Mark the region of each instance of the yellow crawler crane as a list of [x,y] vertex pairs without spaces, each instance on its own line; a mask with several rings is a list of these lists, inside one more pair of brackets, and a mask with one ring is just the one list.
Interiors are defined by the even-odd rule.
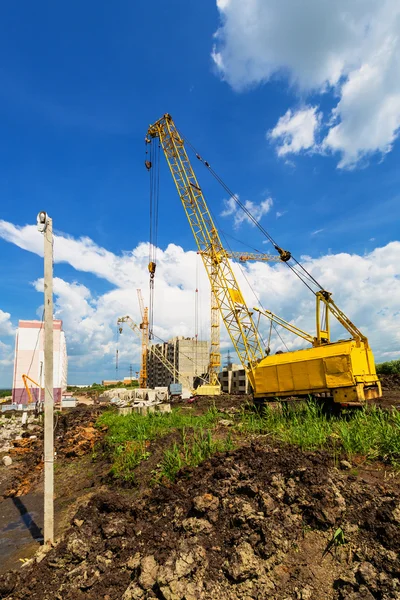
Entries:
[[[322,289],[316,293],[317,311],[317,334],[315,338],[307,337],[313,347],[307,349],[266,356],[262,339],[253,318],[253,313],[246,305],[229,261],[229,256],[223,245],[186,152],[184,139],[179,133],[170,115],[166,114],[149,127],[146,140],[149,144],[154,138],[158,139],[167,161],[210,281],[215,300],[242,365],[247,371],[255,399],[259,400],[324,393],[332,396],[334,401],[342,405],[359,405],[367,399],[381,397],[381,386],[376,373],[373,355],[366,338],[334,303],[329,292]],[[351,340],[330,342],[329,313],[333,314],[351,335]],[[275,244],[275,248],[284,263],[292,259],[290,254]]]

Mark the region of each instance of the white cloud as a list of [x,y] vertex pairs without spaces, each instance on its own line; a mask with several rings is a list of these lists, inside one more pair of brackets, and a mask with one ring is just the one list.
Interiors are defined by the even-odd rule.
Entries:
[[13,362],[13,354],[11,346],[6,344],[5,343],[0,341],[0,367],[11,366]]
[[[325,288],[333,293],[334,299],[338,305],[369,339],[377,361],[396,357],[400,358],[400,328],[393,328],[393,323],[398,321],[400,314],[400,242],[393,242],[362,256],[347,253],[331,254],[317,258],[302,257],[302,264]],[[246,277],[260,298],[262,305],[311,333],[315,332],[314,311],[314,300],[307,288],[294,276],[289,276],[288,269],[283,264],[248,263],[246,270]],[[283,330],[279,330],[291,350],[299,346],[298,340]],[[239,273],[238,278],[248,303],[255,302],[243,277]],[[333,319],[334,334],[342,338],[347,337],[340,326],[336,326]],[[283,346],[279,341],[275,339],[273,350]],[[265,326],[265,337],[269,329]]]
[[[242,224],[245,223],[255,226],[253,221],[250,218],[238,205],[233,197],[223,200],[225,208],[221,213],[222,218],[223,217],[233,216],[235,229],[239,229]],[[250,212],[256,221],[260,221],[263,216],[269,212],[273,204],[272,198],[267,198],[258,204],[247,199],[244,203],[245,208]],[[237,194],[236,198],[240,198]]]
[[10,313],[6,312],[5,312],[0,309],[0,335],[2,336],[6,336],[13,335],[14,331],[14,329],[11,322],[11,317]]
[[[122,256],[117,256],[103,248],[99,247],[90,239],[86,237],[75,239],[65,234],[54,234],[54,255],[56,261],[68,263],[78,270],[92,273],[114,284],[127,284],[132,281],[132,275],[130,270],[126,270],[126,264],[134,264],[138,261],[144,265],[148,263],[148,249],[147,244],[139,244],[135,250]],[[43,256],[43,238],[35,225],[28,225],[20,227],[0,219],[0,236],[7,241],[11,242],[23,249],[32,251],[39,256]]]
[[311,235],[318,235],[318,234],[323,232],[325,230],[322,228],[320,229],[318,229],[312,232]]
[[317,107],[310,106],[293,113],[290,109],[281,117],[275,127],[267,133],[267,138],[277,142],[277,152],[278,156],[283,156],[289,153],[298,153],[304,150],[316,150],[316,135],[319,129],[321,121],[321,113],[319,113]]
[[399,0],[303,0],[284,0],[277,2],[270,0],[226,0],[217,3],[222,23],[215,35],[215,44],[212,55],[221,76],[236,90],[242,90],[277,77],[284,78],[300,92],[302,99],[312,94],[331,91],[340,97],[331,117],[326,124],[329,129],[322,150],[340,153],[339,168],[352,168],[375,151],[384,154],[389,151],[398,135],[400,124],[400,9]]
[[10,345],[6,344],[0,340],[0,379],[2,387],[11,387],[12,383],[12,369],[14,358],[14,354],[13,349]]
[[[333,151],[338,151],[343,155],[338,166],[342,168],[352,168],[365,157],[377,151],[384,155],[391,150],[394,142],[398,135],[400,124],[400,82],[398,76],[400,72],[400,40],[399,35],[397,40],[389,38],[385,45],[382,39],[375,56],[369,56],[366,61],[357,69],[350,72],[347,79],[341,88],[341,98],[333,113],[334,118],[337,122],[330,129],[324,141],[324,148]],[[398,31],[400,31],[400,18],[394,18]]]
[[[140,244],[132,251],[119,256],[99,247],[90,240],[74,240],[68,236],[59,235],[55,249],[55,315],[63,319],[70,356],[70,366],[77,372],[97,373],[100,380],[104,365],[114,365],[117,337],[116,319],[128,313],[137,323],[140,319],[136,290],[140,286],[148,306],[148,276],[146,272],[147,254],[145,245]],[[400,355],[400,329],[392,326],[399,319],[400,293],[400,242],[393,242],[363,255],[331,254],[317,258],[302,257],[303,264],[333,295],[338,304],[344,311],[369,338],[377,359],[381,360]],[[199,306],[201,326],[200,335],[209,336],[210,297],[208,280],[199,255],[193,251],[185,252],[181,247],[171,244],[164,251],[160,249],[155,282],[155,334],[164,339],[177,335],[193,336],[194,332],[194,315],[196,276],[198,270]],[[315,329],[314,320],[314,300],[310,293],[282,263],[258,263],[236,264],[234,269],[249,307],[260,304],[251,292],[254,288],[262,305],[312,333]],[[106,256],[109,264],[119,265],[119,278],[110,292],[97,295],[79,282],[67,282],[57,276],[57,264],[68,255],[66,249],[71,248],[71,241],[78,252],[80,246],[85,259],[80,265],[72,255],[69,263],[78,270],[99,274],[98,255]],[[139,364],[140,340],[126,327],[119,339],[120,360],[126,367],[130,363]],[[14,232],[16,244],[38,254],[30,227],[15,228],[9,224],[7,230]],[[7,367],[11,379],[12,350],[7,347],[0,352],[0,360],[7,361]],[[299,347],[299,341],[282,330],[281,333],[289,348]],[[228,337],[223,326],[221,330],[223,347],[228,347]],[[104,269],[103,278],[109,281],[115,277],[110,270]],[[41,293],[44,281],[37,280],[33,285]],[[272,344],[274,350],[282,346],[279,339]],[[264,323],[262,331],[268,337],[268,325]],[[41,235],[36,233],[42,243]]]
[[223,202],[225,207],[221,214],[222,217],[226,217],[231,215],[235,213],[238,209],[237,203],[233,197],[224,200]]
[[280,218],[286,214],[288,212],[286,211],[277,211],[276,214],[276,218]]

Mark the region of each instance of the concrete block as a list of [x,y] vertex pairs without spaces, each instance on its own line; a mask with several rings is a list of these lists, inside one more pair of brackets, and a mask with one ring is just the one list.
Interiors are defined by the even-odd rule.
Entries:
[[136,399],[145,400],[147,396],[147,392],[150,391],[146,388],[138,388],[132,391],[134,391],[134,398]]
[[168,403],[163,403],[165,404],[160,404],[155,407],[158,412],[165,413],[171,413],[171,405]]
[[61,401],[61,407],[64,408],[75,408],[77,404],[77,400],[74,398],[63,398]]
[[120,407],[122,408],[118,408],[118,414],[125,416],[133,413],[133,407]]

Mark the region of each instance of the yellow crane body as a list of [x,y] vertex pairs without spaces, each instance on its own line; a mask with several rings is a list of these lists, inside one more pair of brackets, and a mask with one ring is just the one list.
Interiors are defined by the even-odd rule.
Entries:
[[[382,395],[380,382],[376,374],[374,359],[366,338],[333,301],[330,293],[322,289],[316,293],[316,337],[312,336],[267,311],[258,310],[270,319],[311,343],[311,348],[267,356],[264,342],[243,297],[229,259],[232,253],[226,252],[185,149],[185,141],[178,131],[170,115],[166,114],[148,128],[146,141],[150,144],[152,139],[158,139],[165,156],[209,278],[215,302],[212,313],[218,308],[238,356],[248,375],[255,399],[268,399],[326,393],[332,396],[335,402],[340,404],[357,405],[370,398],[377,398]],[[329,314],[333,315],[352,337],[349,341],[330,342]],[[218,369],[219,341],[216,336],[214,351],[215,364],[210,365],[210,371],[216,374]],[[290,260],[291,254],[274,245],[283,262]],[[252,260],[252,255],[239,255],[239,260]]]
[[248,374],[253,388],[255,398],[270,398],[277,397],[281,398],[294,395],[298,396],[323,393],[332,394],[335,402],[342,405],[362,403],[369,399],[382,396],[381,385],[376,374],[373,353],[366,342],[354,340],[331,342],[331,343],[315,347],[273,355],[263,358],[254,370]]

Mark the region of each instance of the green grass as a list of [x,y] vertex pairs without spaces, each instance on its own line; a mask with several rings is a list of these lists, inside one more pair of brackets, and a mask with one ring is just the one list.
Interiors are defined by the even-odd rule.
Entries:
[[216,408],[211,408],[205,414],[197,416],[183,412],[179,409],[175,409],[170,413],[152,413],[145,415],[134,413],[125,416],[107,411],[100,416],[97,422],[98,427],[107,426],[108,429],[105,438],[106,451],[110,454],[113,463],[111,472],[115,477],[130,481],[134,481],[134,471],[141,461],[149,457],[149,450],[150,442],[169,433],[176,431],[180,432],[189,431],[197,432],[212,429],[218,420],[223,416]]
[[160,480],[165,477],[173,482],[179,470],[187,466],[195,467],[217,452],[232,450],[234,446],[230,433],[225,439],[214,440],[210,430],[206,431],[201,430],[188,438],[184,429],[182,432],[182,439],[180,444],[174,443],[171,449],[165,449],[162,461],[157,470],[155,479]]
[[[253,407],[246,407],[236,418],[235,432],[241,432],[245,442],[249,434],[267,435],[284,443],[295,445],[305,450],[325,449],[332,452],[334,463],[338,463],[340,455],[344,453],[350,458],[354,455],[360,455],[370,460],[380,459],[400,468],[400,414],[398,410],[386,411],[373,407],[338,416],[326,414],[318,403],[310,401],[285,408],[283,404],[279,409],[266,408],[262,414],[255,411]],[[112,462],[111,472],[116,478],[131,482],[135,481],[135,468],[151,454],[151,442],[174,432],[180,433],[180,440],[165,447],[161,461],[154,473],[154,480],[165,478],[173,480],[180,469],[186,466],[195,466],[216,452],[232,449],[233,445],[230,435],[216,439],[213,431],[223,416],[215,407],[200,416],[175,408],[171,413],[151,413],[145,416],[135,413],[125,416],[109,411],[102,414],[96,423],[100,427],[107,426],[104,444]]]
[[366,408],[349,414],[336,417],[325,413],[317,403],[310,401],[287,409],[277,410],[266,408],[263,414],[244,410],[241,416],[241,429],[246,432],[258,434],[269,434],[283,442],[296,445],[304,449],[312,450],[326,447],[332,448],[335,454],[342,449],[350,457],[356,454],[360,454],[371,459],[383,459],[398,465],[400,458],[400,414],[399,410],[385,411],[376,407]]

